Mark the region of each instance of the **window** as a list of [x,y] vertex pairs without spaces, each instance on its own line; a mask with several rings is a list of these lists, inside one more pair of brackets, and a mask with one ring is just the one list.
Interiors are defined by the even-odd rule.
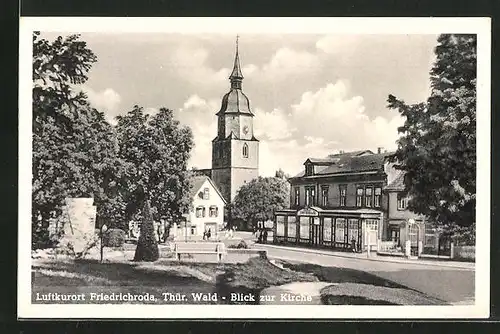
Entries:
[[333,241],[332,240],[332,220],[334,219],[327,217],[324,218],[323,233],[323,240],[329,242]]
[[283,216],[276,216],[276,235],[279,236],[284,237],[285,235],[285,217]]
[[218,217],[218,207],[216,206],[210,206],[209,211],[209,217]]
[[322,206],[326,207],[327,205],[328,207],[328,193],[329,187],[327,186],[323,186],[322,189]]
[[295,205],[297,206],[299,205],[300,197],[300,189],[299,187],[295,187],[294,190],[295,190],[294,201]]
[[243,155],[244,158],[248,158],[248,145],[245,143],[243,146],[243,147],[242,151]]
[[203,193],[203,198],[204,200],[208,200],[209,198],[209,188],[204,188]]
[[311,187],[306,187],[305,189],[306,193],[305,204],[307,206],[314,206],[315,204],[315,187],[313,186]]
[[372,202],[373,188],[369,187],[365,189],[365,206],[368,207],[372,207]]
[[375,188],[374,203],[374,207],[380,207],[381,205],[381,189],[382,188],[379,187]]
[[345,218],[337,218],[335,222],[335,242],[345,242],[345,227],[346,223]]
[[345,185],[341,185],[339,186],[340,198],[340,205],[341,207],[345,207],[346,205],[346,192],[347,186]]
[[306,176],[310,176],[314,174],[314,166],[310,164],[307,164],[306,167],[306,172],[305,170]]
[[406,210],[406,209],[408,205],[408,197],[402,194],[398,194],[397,201],[397,209],[400,210]]
[[198,218],[205,217],[205,207],[200,206],[196,208],[196,217]]
[[363,188],[359,187],[357,188],[356,199],[356,205],[357,207],[361,207],[362,206],[363,194]]

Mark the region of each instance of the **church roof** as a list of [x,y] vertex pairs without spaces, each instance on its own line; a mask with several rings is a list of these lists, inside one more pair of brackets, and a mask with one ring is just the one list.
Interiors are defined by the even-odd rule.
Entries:
[[239,89],[232,89],[226,94],[225,94],[222,100],[221,108],[217,115],[224,113],[229,114],[235,113],[236,114],[247,114],[250,116],[254,116],[250,109],[250,103],[248,97]]
[[242,91],[241,87],[243,76],[240,63],[238,47],[238,39],[236,45],[236,52],[235,56],[233,69],[229,77],[231,84],[231,88],[229,92],[225,94],[222,99],[221,108],[216,115],[227,114],[246,114],[250,116],[254,116],[250,108],[250,103],[248,98]]
[[242,75],[239,57],[238,42],[238,38],[237,36],[236,49],[236,53],[234,63],[233,70],[229,78],[230,79],[243,79],[243,75]]

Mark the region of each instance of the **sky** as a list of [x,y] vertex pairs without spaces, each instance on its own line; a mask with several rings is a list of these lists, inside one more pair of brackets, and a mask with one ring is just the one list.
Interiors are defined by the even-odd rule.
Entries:
[[[341,150],[376,149],[395,150],[398,136],[397,128],[405,122],[396,111],[386,108],[388,94],[392,94],[410,103],[420,102],[426,99],[430,91],[429,72],[433,62],[437,35],[389,35],[239,34],[239,52],[243,76],[243,92],[248,96],[253,113],[255,135],[260,140],[259,175],[271,176],[280,168],[292,176],[302,170],[304,161],[310,157],[321,158]],[[152,114],[162,107],[174,110],[176,118],[184,125],[191,127],[195,144],[189,163],[190,167],[211,168],[211,142],[216,134],[216,117],[223,95],[229,91],[230,85],[228,78],[234,62],[236,34],[122,33],[82,33],[81,37],[97,56],[98,60],[89,73],[89,79],[82,87],[95,107],[106,114],[109,121],[113,122],[115,116],[128,112],[137,104]],[[41,35],[50,40],[61,34],[47,33]]]

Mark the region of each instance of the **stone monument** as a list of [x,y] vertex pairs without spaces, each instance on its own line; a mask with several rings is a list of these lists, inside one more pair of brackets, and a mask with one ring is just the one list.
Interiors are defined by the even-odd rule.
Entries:
[[96,228],[95,224],[96,220],[96,206],[93,205],[93,198],[66,198],[66,204],[63,208],[63,220],[64,224],[62,228],[64,232],[60,242],[60,246],[68,248],[73,251],[75,255],[80,256],[82,255],[97,242],[98,238],[96,234]]

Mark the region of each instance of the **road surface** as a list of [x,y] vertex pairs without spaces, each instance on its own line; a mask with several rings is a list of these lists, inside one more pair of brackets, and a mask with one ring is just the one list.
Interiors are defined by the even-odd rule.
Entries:
[[474,269],[466,269],[434,266],[421,264],[405,263],[398,263],[371,261],[362,259],[338,257],[329,255],[305,253],[296,250],[282,249],[260,245],[256,246],[268,249],[268,258],[308,263],[329,267],[337,267],[346,268],[364,271],[411,288],[453,304],[474,304],[475,283],[475,273]]

